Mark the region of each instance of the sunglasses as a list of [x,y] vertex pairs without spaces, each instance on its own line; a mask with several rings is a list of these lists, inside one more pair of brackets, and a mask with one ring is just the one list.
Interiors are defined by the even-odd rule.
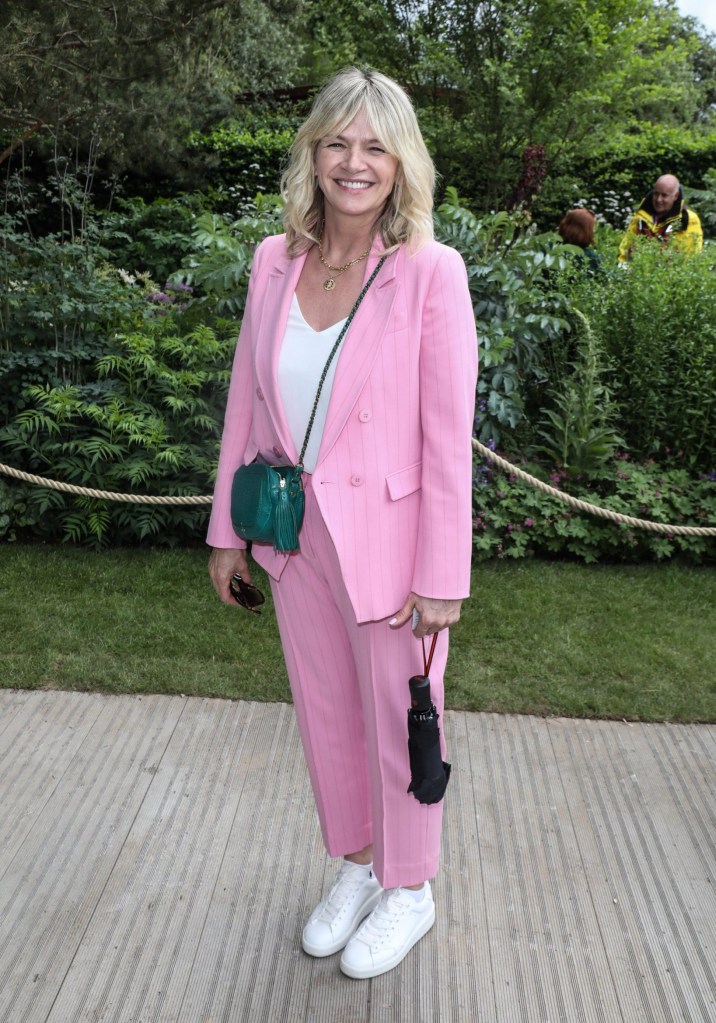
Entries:
[[229,587],[231,594],[240,606],[255,614],[262,613],[257,609],[265,602],[265,598],[262,592],[256,587],[251,584],[244,582],[240,575],[235,574],[230,581]]

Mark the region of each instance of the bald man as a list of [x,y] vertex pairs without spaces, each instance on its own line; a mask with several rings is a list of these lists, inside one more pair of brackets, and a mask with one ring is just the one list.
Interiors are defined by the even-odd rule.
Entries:
[[623,262],[630,258],[635,236],[642,236],[658,239],[663,246],[669,246],[690,254],[700,252],[703,244],[702,227],[698,216],[694,211],[686,207],[680,182],[674,175],[667,174],[659,177],[653,187],[632,217],[620,246],[619,259]]

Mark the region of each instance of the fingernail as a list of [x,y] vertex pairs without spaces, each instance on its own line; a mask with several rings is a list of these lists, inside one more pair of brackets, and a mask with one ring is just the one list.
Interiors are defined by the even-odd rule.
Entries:
[[388,624],[391,626],[396,624],[397,622],[397,617],[394,617],[394,618],[390,620]]

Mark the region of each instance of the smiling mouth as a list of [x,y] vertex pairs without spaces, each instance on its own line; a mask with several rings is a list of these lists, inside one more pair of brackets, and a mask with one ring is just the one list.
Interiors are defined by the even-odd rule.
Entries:
[[355,190],[364,190],[371,187],[371,182],[336,179],[339,186]]

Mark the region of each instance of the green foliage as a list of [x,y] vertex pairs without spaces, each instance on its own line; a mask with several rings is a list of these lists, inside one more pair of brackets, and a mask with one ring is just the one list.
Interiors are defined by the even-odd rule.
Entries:
[[260,126],[252,130],[245,127],[230,124],[215,128],[206,134],[194,133],[189,137],[188,148],[208,159],[212,167],[212,187],[216,192],[218,200],[231,203],[234,210],[240,209],[258,193],[275,193],[279,191],[280,176],[298,125],[294,118],[294,122],[275,129]]
[[628,267],[599,279],[563,282],[574,305],[586,315],[610,361],[613,371],[608,385],[620,410],[618,428],[630,453],[637,458],[672,458],[693,469],[712,470],[716,464],[716,290],[714,283],[716,256],[708,246],[701,256],[690,257],[640,238]]
[[192,236],[193,250],[186,259],[182,271],[175,275],[175,279],[200,289],[197,305],[210,307],[216,314],[240,318],[245,305],[250,270],[256,246],[263,238],[282,231],[280,197],[259,195],[254,199],[252,215],[245,215],[236,220],[216,214],[207,213],[197,218]]
[[[182,335],[170,315],[147,322],[141,330],[116,336],[114,348],[96,361],[97,378],[105,385],[38,385],[28,388],[29,406],[0,432],[0,444],[16,464],[34,472],[77,485],[125,493],[204,494],[210,492],[218,452],[219,426],[226,395],[234,339],[220,336],[206,325]],[[34,512],[33,535],[101,546],[111,542],[142,542],[174,543],[195,538],[206,519],[206,507],[137,506],[67,495],[35,488],[27,496],[27,510],[20,521],[12,520],[12,506],[0,506],[0,513],[11,516],[4,529],[20,536]]]
[[470,288],[477,323],[481,371],[478,383],[478,395],[485,415],[479,426],[479,439],[498,441],[504,429],[514,430],[525,421],[525,383],[543,377],[544,352],[548,344],[569,327],[564,315],[567,308],[562,296],[549,289],[549,274],[568,265],[565,250],[552,236],[538,236],[532,227],[525,229],[518,216],[502,213],[479,219],[462,206],[454,189],[448,189],[448,199],[439,209],[435,217],[436,237],[458,250],[466,261]]
[[597,146],[564,152],[554,163],[553,170],[534,206],[534,215],[544,227],[554,227],[567,210],[576,205],[584,205],[601,215],[615,228],[623,228],[631,212],[648,192],[658,177],[666,172],[675,174],[697,199],[699,189],[708,188],[707,177],[710,169],[716,167],[716,131],[684,125],[675,126],[666,124],[643,122],[626,132],[622,129],[613,129],[609,136]]
[[133,275],[146,274],[154,281],[165,282],[190,249],[194,221],[206,206],[202,196],[195,194],[168,199],[158,198],[150,203],[139,197],[129,198],[115,197],[112,210],[97,211],[101,233],[112,263]]
[[[696,562],[712,562],[716,557],[716,539],[703,537],[656,533],[621,525],[590,515],[575,511],[559,500],[514,477],[494,472],[488,463],[477,468],[473,492],[474,524],[474,552],[477,559],[570,554],[588,563],[606,560],[632,562],[681,558]],[[653,463],[637,464],[623,457],[599,474],[593,473],[587,484],[555,469],[545,481],[575,497],[632,517],[676,525],[713,526],[716,521],[716,483],[710,478],[694,478],[683,469],[665,469]],[[545,479],[547,473],[540,465],[528,464],[521,460],[521,467],[538,478]]]
[[571,474],[588,475],[598,472],[613,460],[616,447],[624,442],[615,432],[614,425],[617,411],[612,402],[609,390],[602,381],[603,373],[602,354],[586,318],[577,311],[572,333],[575,360],[567,363],[573,372],[559,380],[559,366],[555,364],[547,394],[555,407],[545,408],[543,419],[536,432],[542,443],[535,448],[551,461]]
[[32,212],[26,192],[15,195],[17,204],[13,207],[8,200],[0,217],[0,344],[4,350],[0,371],[0,422],[7,421],[12,411],[22,406],[24,389],[32,383],[85,383],[95,359],[105,351],[118,323],[141,323],[146,288],[131,288],[109,262],[110,253],[100,233],[98,222],[83,202],[79,207],[65,193],[50,192],[58,201],[66,226],[38,238],[27,228]]
[[180,0],[126,0],[120,5],[99,5],[92,0],[75,0],[71,3],[37,0],[32,3],[7,0],[0,6],[0,93],[3,97],[0,122],[20,138],[26,128],[38,132],[30,144],[42,151],[42,140],[51,139],[50,151],[81,152],[93,166],[103,157],[104,169],[162,181],[187,174],[185,139],[191,129],[204,130],[232,112],[237,93],[287,84],[294,62],[292,39],[298,2],[290,0]]
[[713,166],[704,176],[703,188],[690,187],[685,190],[688,203],[695,202],[706,236],[716,234],[716,157]]

